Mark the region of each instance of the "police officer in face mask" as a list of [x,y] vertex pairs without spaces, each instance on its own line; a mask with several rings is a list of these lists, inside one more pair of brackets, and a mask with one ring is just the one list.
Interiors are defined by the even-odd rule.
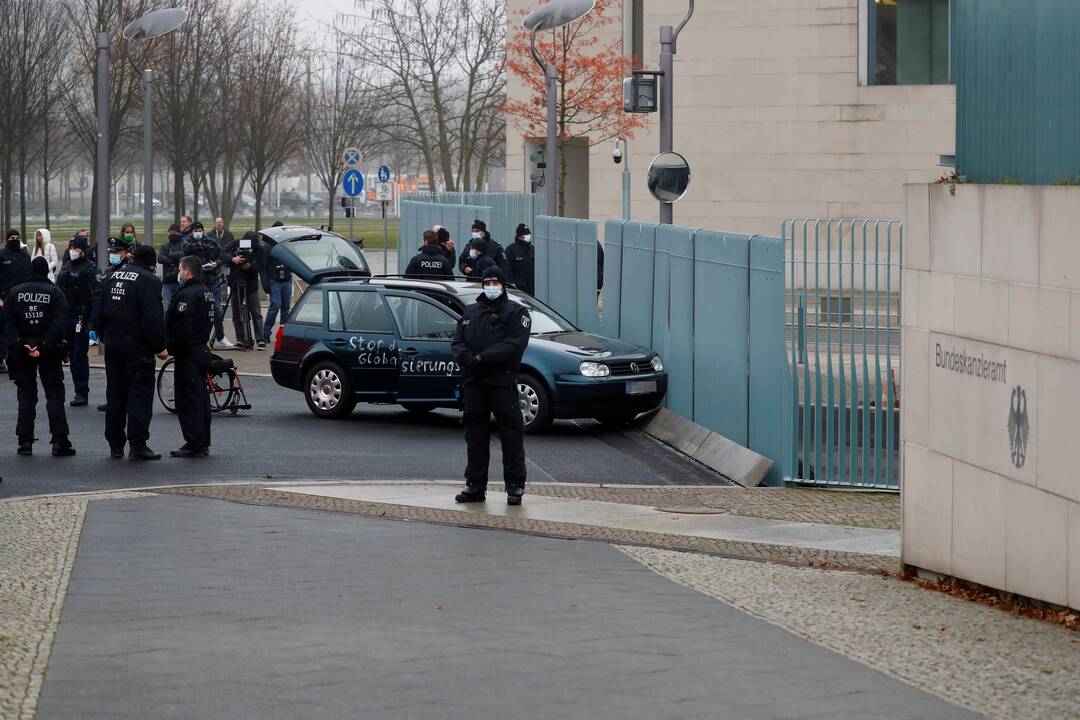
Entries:
[[202,281],[202,259],[196,256],[185,256],[180,260],[178,275],[179,286],[168,309],[166,319],[166,339],[168,352],[175,358],[175,378],[176,410],[185,442],[179,449],[170,452],[172,457],[191,458],[207,456],[210,444],[211,412],[205,377],[210,365],[208,345],[214,322],[213,294]]
[[[31,258],[24,248],[18,231],[10,228],[6,233],[4,246],[0,250],[0,305],[2,305],[8,291],[16,285],[25,281],[30,271]],[[5,313],[0,312],[0,372],[6,372],[6,359],[8,352],[8,344],[6,328],[8,320]]]
[[215,314],[215,340],[223,349],[231,349],[234,345],[225,339],[223,321],[224,307],[224,291],[221,279],[222,264],[230,259],[213,235],[206,235],[202,223],[197,221],[190,224],[190,238],[184,241],[182,251],[184,255],[197,255],[202,261],[203,279],[213,294]]
[[[91,329],[89,333],[89,345],[96,345],[101,332],[100,325],[102,298],[100,287],[104,286],[113,273],[125,268],[129,263],[135,248],[122,237],[111,237],[107,239],[108,265],[100,276],[98,296],[94,303],[94,307],[91,314]],[[101,404],[96,407],[99,412],[106,412],[108,404]]]
[[147,447],[154,395],[155,371],[154,356],[166,358],[161,282],[154,274],[157,253],[149,246],[141,246],[135,251],[133,261],[113,269],[104,280],[98,329],[105,347],[106,389],[107,399],[105,433],[113,458],[123,457],[125,443],[130,445],[129,458],[136,460],[158,460],[161,456]]
[[68,306],[66,336],[70,361],[70,371],[74,388],[74,397],[70,404],[73,408],[88,405],[89,377],[89,345],[91,334],[96,341],[96,332],[92,331],[95,301],[99,298],[100,284],[99,269],[89,260],[89,246],[87,238],[76,235],[69,243],[67,256],[57,279],[57,285],[63,293]]
[[11,376],[17,387],[18,409],[17,433],[19,455],[28,456],[32,454],[37,400],[37,379],[39,375],[45,393],[53,456],[70,456],[76,454],[70,442],[64,407],[64,383],[62,365],[65,353],[66,304],[63,293],[48,280],[49,265],[44,257],[34,258],[28,280],[9,289],[4,309],[9,322]]
[[503,472],[508,504],[520,505],[524,491],[526,472],[523,439],[523,423],[517,387],[518,368],[530,336],[531,318],[527,309],[507,297],[505,276],[499,268],[490,266],[483,273],[483,293],[474,304],[468,306],[458,323],[452,346],[455,361],[462,367],[464,416],[468,461],[465,473],[466,488],[454,498],[461,503],[484,501],[486,492],[490,449],[490,417],[494,415],[501,441],[504,468]]
[[482,236],[472,238],[459,258],[459,268],[467,280],[481,280],[485,270],[496,265],[487,251],[487,242]]
[[510,267],[510,273],[513,282],[517,288],[530,295],[534,295],[535,286],[534,282],[535,270],[535,252],[532,242],[531,230],[524,224],[519,224],[516,229],[515,242],[505,250]]
[[453,267],[444,250],[439,244],[436,231],[428,230],[423,233],[423,245],[418,254],[411,259],[405,273],[406,278],[425,279],[453,279]]

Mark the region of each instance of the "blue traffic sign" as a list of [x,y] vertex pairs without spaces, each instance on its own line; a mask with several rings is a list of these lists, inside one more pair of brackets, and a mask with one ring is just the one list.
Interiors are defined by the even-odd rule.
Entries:
[[350,197],[356,197],[362,193],[364,186],[364,179],[362,174],[356,169],[349,169],[344,174],[342,178],[342,188],[346,195]]
[[378,177],[380,182],[389,182],[391,173],[389,166],[384,164],[379,167],[378,173]]

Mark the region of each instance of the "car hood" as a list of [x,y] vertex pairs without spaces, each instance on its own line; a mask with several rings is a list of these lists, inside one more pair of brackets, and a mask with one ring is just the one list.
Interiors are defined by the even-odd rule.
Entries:
[[535,335],[530,338],[530,343],[541,346],[570,353],[583,358],[602,358],[615,356],[636,355],[651,355],[652,351],[644,347],[619,340],[581,331],[567,331]]

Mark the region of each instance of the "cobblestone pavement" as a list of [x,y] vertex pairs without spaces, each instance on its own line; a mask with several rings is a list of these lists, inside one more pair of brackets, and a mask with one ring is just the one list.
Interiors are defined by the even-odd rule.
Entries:
[[1080,633],[923,589],[896,579],[849,572],[787,567],[641,547],[622,547],[623,552],[670,579],[729,604],[805,638],[939,696],[993,718],[1025,720],[1080,718]]
[[274,507],[244,506],[181,495],[90,504],[38,711],[39,719],[215,717],[304,718],[604,718],[655,720],[729,717],[744,720],[775,718],[970,718],[973,714],[661,577],[608,545]]
[[119,499],[141,495],[126,493],[41,498],[16,502],[0,502],[0,717],[26,719],[33,718],[55,628],[60,619],[64,596],[75,555],[87,503],[96,499]]
[[[899,561],[892,557],[760,543],[675,535],[575,523],[535,520],[524,518],[462,513],[443,509],[406,506],[284,492],[257,485],[209,485],[168,488],[159,492],[202,496],[247,503],[345,512],[381,517],[418,520],[448,525],[501,529],[560,538],[596,540],[612,543],[641,545],[716,554],[730,557],[799,565],[825,565],[871,571],[899,571]],[[556,494],[576,491],[561,486],[530,484],[530,492]],[[668,495],[664,497],[684,506],[689,501],[687,495]],[[644,489],[640,495],[624,495],[644,500],[648,493]],[[447,492],[454,493],[454,489],[448,485]]]

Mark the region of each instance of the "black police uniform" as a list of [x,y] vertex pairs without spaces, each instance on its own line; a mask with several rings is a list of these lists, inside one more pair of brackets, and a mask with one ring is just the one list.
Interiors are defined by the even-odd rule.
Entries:
[[[4,247],[0,251],[0,302],[3,302],[9,290],[16,285],[25,281],[29,275],[31,259],[29,254],[22,248],[20,240],[6,241]],[[7,313],[0,313],[0,364],[5,362],[8,352]],[[13,230],[8,230],[8,238],[15,234]]]
[[405,277],[420,279],[430,278],[441,279],[453,279],[453,266],[442,247],[436,244],[423,246],[418,253],[410,261],[406,269]]
[[[459,501],[482,499],[487,484],[490,449],[489,416],[494,415],[500,437],[504,464],[503,473],[508,496],[519,500],[524,491],[526,472],[523,438],[523,421],[519,405],[517,382],[519,364],[529,340],[531,319],[527,308],[510,300],[505,293],[493,302],[482,295],[477,302],[467,307],[458,323],[452,346],[455,359],[462,369],[464,402],[464,418],[468,460],[465,476],[467,484],[466,491],[458,496]],[[504,281],[504,274],[496,268],[489,268],[484,274],[485,279],[494,277]]]
[[175,392],[176,410],[185,442],[183,449],[204,453],[210,445],[211,410],[205,377],[210,365],[208,344],[214,324],[213,294],[199,277],[183,282],[174,295],[166,316],[166,343],[168,351],[175,359]]
[[[489,268],[497,266],[493,259],[487,252],[488,246],[487,241],[474,239],[469,242],[461,253],[459,259],[459,268],[466,280],[481,280],[484,272]],[[475,248],[480,254],[475,258],[471,257],[470,250]],[[472,271],[466,272],[467,267]]]
[[66,336],[69,347],[70,368],[75,398],[79,405],[84,404],[89,391],[89,332],[94,326],[93,312],[99,296],[101,275],[99,270],[88,258],[88,247],[84,241],[80,243],[83,254],[77,261],[66,260],[57,278],[57,285],[64,295],[68,306]]
[[154,355],[165,348],[164,319],[161,283],[143,263],[131,262],[111,270],[104,278],[101,291],[100,315],[97,319],[98,332],[105,347],[106,389],[107,408],[105,436],[114,455],[118,457],[127,441],[134,457],[146,449],[153,406],[155,375]]
[[[9,339],[11,344],[9,358],[11,376],[17,388],[18,416],[16,430],[21,454],[29,454],[33,442],[37,400],[37,378],[40,377],[46,399],[46,406],[54,454],[70,454],[69,429],[64,410],[65,392],[62,366],[65,353],[66,304],[63,293],[48,280],[48,264],[42,260],[27,281],[9,289],[4,309],[9,322]],[[27,346],[37,348],[40,353],[39,357],[31,357],[26,350]]]
[[531,295],[535,294],[535,249],[531,243],[518,239],[506,250],[509,267],[509,272],[515,287]]

